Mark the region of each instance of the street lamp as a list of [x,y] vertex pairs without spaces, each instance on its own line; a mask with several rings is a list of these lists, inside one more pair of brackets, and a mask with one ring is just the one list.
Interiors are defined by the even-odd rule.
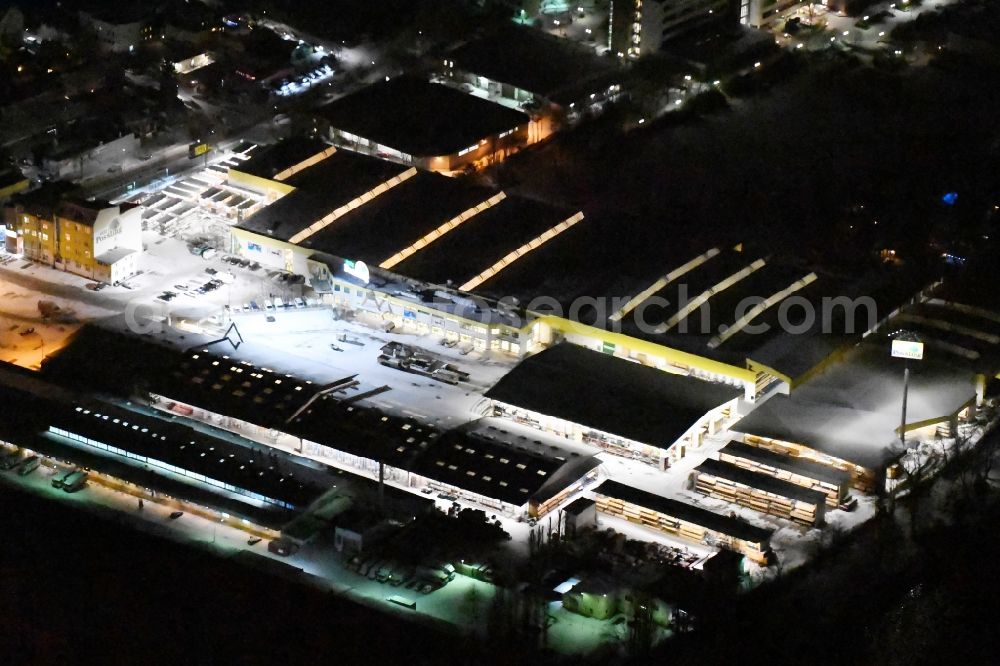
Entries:
[[910,372],[909,365],[909,360],[922,360],[924,345],[916,334],[906,331],[902,331],[896,335],[891,344],[891,356],[904,359],[904,372],[902,406],[900,433],[900,443],[905,450],[905,434],[909,376]]

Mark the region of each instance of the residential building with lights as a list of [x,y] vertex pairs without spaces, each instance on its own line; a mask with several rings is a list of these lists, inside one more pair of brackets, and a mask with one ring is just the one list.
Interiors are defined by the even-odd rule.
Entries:
[[686,32],[712,24],[739,23],[750,24],[751,6],[756,0],[612,0],[609,41],[610,51],[620,57],[637,58],[659,51],[663,43]]
[[125,4],[101,11],[93,9],[79,13],[81,23],[93,29],[96,33],[99,41],[105,49],[115,52],[125,52],[132,51],[143,42],[154,39],[159,36],[154,29],[147,9],[141,5],[130,5]]
[[45,194],[16,201],[5,209],[8,250],[34,261],[88,278],[113,284],[120,282],[137,273],[142,249],[141,207],[128,204],[111,205],[106,202],[68,199],[48,200]]
[[[754,27],[761,27],[778,13],[797,4],[799,0],[741,0],[741,22]],[[846,3],[834,1],[825,3],[831,11],[841,11]]]

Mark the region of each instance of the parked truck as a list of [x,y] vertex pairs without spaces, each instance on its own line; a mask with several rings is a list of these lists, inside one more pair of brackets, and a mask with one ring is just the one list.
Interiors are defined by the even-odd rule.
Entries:
[[88,473],[81,470],[77,470],[66,477],[61,488],[68,493],[73,493],[82,489],[86,484],[89,477]]

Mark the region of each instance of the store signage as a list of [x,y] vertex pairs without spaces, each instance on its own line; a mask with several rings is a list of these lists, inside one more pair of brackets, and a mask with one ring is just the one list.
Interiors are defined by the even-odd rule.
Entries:
[[115,217],[108,226],[98,232],[95,236],[95,243],[100,244],[113,239],[119,235],[123,229],[119,218]]
[[209,144],[205,143],[194,143],[189,145],[189,158],[192,159],[203,155],[208,152],[211,148]]
[[357,261],[345,260],[343,266],[344,273],[353,277],[354,277],[367,285],[370,281],[370,272],[368,266],[362,261]]
[[922,342],[903,340],[893,340],[891,347],[891,355],[895,357],[913,360],[921,360],[923,357],[923,348],[924,346]]

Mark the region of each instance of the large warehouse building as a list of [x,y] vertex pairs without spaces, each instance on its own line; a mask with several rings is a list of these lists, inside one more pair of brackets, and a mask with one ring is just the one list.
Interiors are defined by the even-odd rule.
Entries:
[[[890,357],[888,340],[877,337],[852,351],[844,360],[803,385],[791,395],[778,395],[760,405],[731,428],[741,434],[745,443],[849,473],[854,488],[867,492],[882,492],[887,478],[894,476],[893,466],[906,451],[900,442],[900,409],[903,393],[902,360]],[[908,388],[906,429],[913,442],[917,433],[951,435],[960,421],[969,417],[982,393],[983,376],[940,356],[912,363]]]
[[718,514],[691,504],[633,488],[615,481],[603,481],[594,491],[599,512],[618,517],[688,541],[714,546],[718,546],[739,552],[758,564],[767,564],[771,552],[770,541],[772,531],[751,524],[739,518]]
[[546,138],[542,125],[524,113],[454,89],[410,76],[403,76],[371,85],[320,108],[316,122],[317,131],[336,145],[410,166],[445,173],[455,173],[498,162],[526,146]]
[[[754,403],[774,394],[793,392],[840,359],[866,335],[887,324],[887,316],[909,301],[910,326],[932,334],[967,362],[974,353],[988,359],[990,343],[977,335],[948,343],[970,326],[934,323],[919,311],[931,305],[919,279],[898,271],[884,270],[861,276],[839,277],[774,256],[748,242],[711,243],[697,235],[680,236],[601,215],[594,218],[498,190],[300,139],[260,149],[230,173],[230,179],[254,190],[272,202],[232,230],[234,251],[272,268],[298,273],[331,304],[368,325],[432,336],[480,351],[490,350],[523,357],[564,341],[671,373],[741,387],[744,400]],[[955,308],[937,308],[955,318],[965,316]]]
[[601,448],[617,455],[639,460],[663,469],[701,447],[704,436],[716,433],[737,416],[737,404],[743,393],[741,388],[661,371],[571,344],[562,343],[528,357],[487,392],[493,414],[577,441]]
[[599,115],[608,103],[618,100],[625,94],[622,87],[623,72],[614,59],[597,56],[590,47],[550,35],[538,30],[510,23],[490,31],[447,52],[442,61],[442,80],[483,97],[516,107],[531,109],[540,115],[550,117],[556,126],[566,122],[571,123],[585,116]]
[[524,450],[491,441],[478,433],[434,428],[415,419],[391,416],[344,397],[355,384],[350,376],[323,386],[202,350],[180,353],[156,347],[157,364],[141,362],[154,353],[146,343],[87,328],[45,365],[44,371],[66,382],[84,376],[99,364],[97,351],[120,345],[118,357],[126,360],[106,389],[131,398],[141,385],[143,399],[152,407],[181,418],[223,429],[274,450],[313,459],[370,479],[383,477],[392,484],[415,491],[428,488],[460,497],[511,516],[538,516],[551,511],[596,475],[599,461],[592,456],[563,457]]

